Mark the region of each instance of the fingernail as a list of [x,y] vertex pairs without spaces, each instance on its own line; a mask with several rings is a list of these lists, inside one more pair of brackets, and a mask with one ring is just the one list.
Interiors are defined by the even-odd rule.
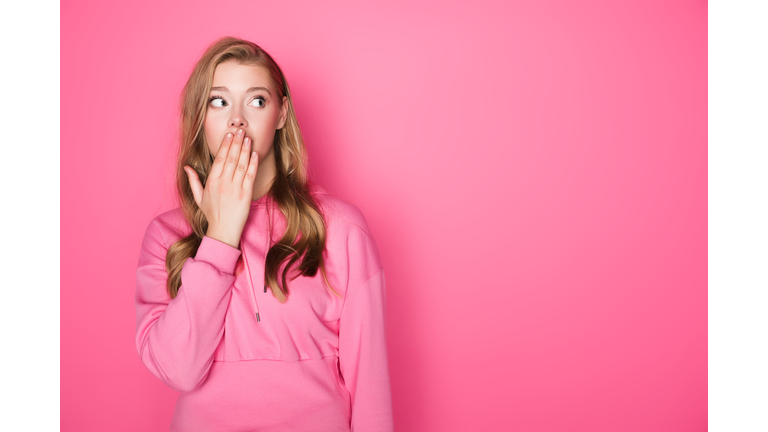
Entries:
[[233,135],[231,134],[233,133],[227,133],[225,136],[226,139],[231,139]]
[[246,137],[244,140],[244,145],[249,145],[251,141],[250,138]]
[[238,129],[237,132],[238,137],[239,137],[243,136],[244,133],[242,129]]

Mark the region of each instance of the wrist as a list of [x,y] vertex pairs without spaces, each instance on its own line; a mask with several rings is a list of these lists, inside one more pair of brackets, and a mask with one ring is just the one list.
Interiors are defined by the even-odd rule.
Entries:
[[231,233],[227,233],[221,230],[216,227],[209,227],[205,235],[235,248],[239,248],[240,236],[236,236]]
[[203,238],[199,248],[194,257],[195,261],[201,262],[205,262],[213,266],[223,273],[234,274],[237,262],[241,254],[240,250],[220,241],[206,235]]

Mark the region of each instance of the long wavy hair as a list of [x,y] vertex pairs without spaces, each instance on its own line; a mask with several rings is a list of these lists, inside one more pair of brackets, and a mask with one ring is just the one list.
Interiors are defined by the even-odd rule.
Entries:
[[241,64],[262,66],[269,74],[278,94],[275,100],[281,103],[283,96],[287,97],[287,118],[284,127],[276,131],[273,146],[276,158],[276,174],[269,192],[287,221],[286,231],[280,240],[270,247],[266,257],[265,270],[265,284],[280,302],[285,303],[288,297],[287,274],[298,261],[297,274],[292,279],[301,275],[313,277],[320,270],[327,285],[336,294],[327,279],[323,259],[326,237],[326,226],[319,207],[309,192],[306,151],[294,109],[288,84],[282,71],[269,54],[252,42],[232,37],[224,37],[214,42],[205,52],[194,68],[181,94],[180,145],[176,171],[176,184],[180,205],[185,218],[192,228],[191,234],[173,244],[167,252],[166,267],[168,274],[167,289],[171,299],[176,296],[181,285],[181,270],[186,259],[195,256],[208,227],[208,221],[196,203],[184,168],[186,164],[195,170],[204,186],[214,160],[206,141],[203,126],[207,111],[208,99],[216,67],[226,61],[235,61]]

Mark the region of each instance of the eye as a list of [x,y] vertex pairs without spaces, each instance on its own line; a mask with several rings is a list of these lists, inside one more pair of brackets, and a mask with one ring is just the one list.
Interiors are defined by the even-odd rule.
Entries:
[[214,107],[223,107],[227,105],[226,101],[222,98],[218,96],[211,96],[209,100],[209,103]]
[[250,105],[256,106],[259,107],[264,107],[265,105],[266,100],[264,97],[260,96],[258,96],[252,101],[251,101]]

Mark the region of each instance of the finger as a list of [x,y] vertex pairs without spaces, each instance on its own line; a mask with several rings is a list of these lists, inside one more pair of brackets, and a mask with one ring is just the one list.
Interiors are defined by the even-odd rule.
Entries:
[[237,131],[232,142],[223,167],[222,178],[232,181],[234,176],[235,168],[238,162],[244,136],[244,132],[243,129],[237,129]]
[[249,165],[249,155],[251,147],[251,140],[249,137],[245,137],[241,149],[238,162],[235,170],[233,180],[234,184],[242,184],[247,169]]
[[249,163],[248,168],[244,177],[243,186],[244,191],[252,196],[256,175],[258,168],[258,154],[254,150],[251,154]]
[[227,133],[224,138],[217,152],[209,174],[209,178],[219,178],[222,174],[226,159],[233,137],[232,133]]
[[190,185],[195,202],[200,205],[202,198],[203,191],[203,187],[201,182],[195,170],[185,165],[184,169],[187,174]]

